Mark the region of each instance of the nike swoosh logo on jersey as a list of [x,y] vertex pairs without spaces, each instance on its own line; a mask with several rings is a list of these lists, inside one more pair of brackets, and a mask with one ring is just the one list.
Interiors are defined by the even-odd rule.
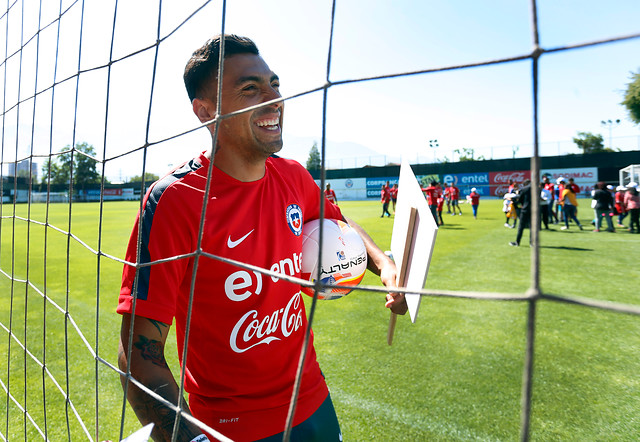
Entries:
[[252,230],[245,235],[237,240],[233,241],[231,238],[231,236],[228,237],[227,246],[230,248],[234,248],[244,241],[254,230]]

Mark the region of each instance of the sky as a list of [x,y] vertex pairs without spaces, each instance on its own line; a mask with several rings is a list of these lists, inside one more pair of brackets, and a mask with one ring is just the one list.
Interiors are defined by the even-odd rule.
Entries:
[[[118,1],[114,28],[115,0],[63,0],[63,15],[59,21],[59,2],[43,2],[41,13],[36,2],[15,3],[0,21],[0,76],[3,80],[2,162],[45,154],[82,141],[93,145],[110,181],[119,181],[146,171],[160,175],[210,147],[210,136],[193,114],[182,81],[183,67],[194,49],[222,30],[223,5],[222,1],[164,0],[159,12],[159,1]],[[430,0],[336,0],[332,40],[331,33],[332,0],[227,1],[223,30],[253,38],[270,68],[279,75],[285,100],[284,145],[281,155],[305,163],[314,140],[322,145],[323,91],[306,93],[331,83],[484,62],[528,55],[534,49],[531,6],[529,0],[455,0],[435,2]],[[351,167],[350,159],[367,155],[383,164],[405,157],[411,162],[456,161],[456,149],[473,149],[475,157],[496,158],[531,156],[533,139],[532,63],[531,59],[502,64],[333,85],[327,89],[326,139],[327,163]],[[632,72],[640,72],[640,38],[568,51],[544,53],[539,60],[539,141],[542,156],[579,152],[571,141],[580,131],[603,135],[606,145],[625,150],[640,150],[640,126],[632,124],[621,102]],[[540,0],[537,7],[540,46],[546,50],[640,33],[640,1]],[[158,28],[161,42],[156,55]]]

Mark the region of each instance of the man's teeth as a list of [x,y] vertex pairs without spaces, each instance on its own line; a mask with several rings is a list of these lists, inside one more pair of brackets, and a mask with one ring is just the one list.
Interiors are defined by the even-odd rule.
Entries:
[[261,127],[270,126],[277,126],[279,122],[279,120],[277,119],[274,119],[270,120],[266,120],[258,121],[256,124]]

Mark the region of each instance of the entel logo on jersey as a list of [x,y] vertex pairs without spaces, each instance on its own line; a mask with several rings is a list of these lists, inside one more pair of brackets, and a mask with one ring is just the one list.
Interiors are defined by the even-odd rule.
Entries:
[[286,209],[286,217],[288,225],[291,230],[296,236],[300,236],[302,232],[303,219],[302,212],[300,208],[297,204],[290,204]]

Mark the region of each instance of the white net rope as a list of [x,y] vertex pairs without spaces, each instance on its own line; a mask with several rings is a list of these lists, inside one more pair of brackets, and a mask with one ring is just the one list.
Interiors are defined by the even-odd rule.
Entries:
[[[112,359],[113,348],[103,349],[98,344],[106,338],[115,339],[116,330],[105,330],[99,321],[113,311],[103,312],[104,297],[114,297],[114,293],[103,293],[101,279],[106,273],[123,265],[142,267],[167,261],[165,260],[142,265],[126,262],[113,253],[107,253],[103,233],[107,230],[104,199],[105,172],[111,164],[123,159],[141,164],[141,178],[147,171],[147,159],[157,146],[203,128],[204,124],[162,138],[150,139],[158,54],[178,30],[188,25],[210,2],[204,3],[191,11],[179,25],[163,31],[161,14],[158,14],[156,42],[118,57],[113,54],[118,3],[113,4],[113,17],[103,17],[112,24],[110,36],[101,37],[110,40],[108,62],[87,66],[83,61],[83,1],[61,2],[51,21],[44,22],[42,1],[38,8],[31,11],[24,1],[9,1],[0,19],[5,34],[4,57],[0,66],[3,72],[2,151],[0,160],[3,166],[0,194],[17,195],[26,189],[26,205],[18,204],[18,197],[0,205],[3,244],[10,244],[12,250],[2,250],[0,273],[7,284],[3,285],[2,301],[8,312],[0,323],[4,333],[3,367],[1,381],[6,417],[0,429],[0,436],[4,441],[10,438],[10,413],[20,413],[23,417],[25,440],[34,430],[42,439],[49,439],[52,427],[66,426],[69,440],[73,434],[83,434],[89,440],[102,440],[101,421],[106,408],[120,408],[120,439],[123,435],[127,402],[102,404],[100,383],[106,378],[124,378],[177,412],[177,420],[188,419],[215,434],[219,434],[181,411],[182,404],[171,404],[108,361]],[[419,294],[430,296],[528,303],[526,349],[522,382],[521,440],[529,439],[536,307],[541,299],[640,316],[640,306],[564,296],[540,291],[539,231],[538,197],[534,191],[532,216],[531,285],[526,294],[423,290]],[[333,16],[327,57],[326,82],[299,94],[284,97],[285,101],[315,93],[323,93],[323,136],[321,145],[322,166],[326,164],[325,128],[327,115],[327,93],[333,87],[484,66],[531,61],[534,155],[531,157],[531,176],[539,176],[537,105],[538,106],[538,59],[546,55],[640,38],[640,33],[560,47],[540,48],[535,0],[531,2],[532,51],[500,59],[345,80],[331,80]],[[52,185],[51,178],[45,180],[45,189],[35,190],[31,166],[25,180],[4,175],[4,165],[13,164],[15,169],[23,162],[51,161],[66,154],[72,160],[93,159],[102,167],[97,238],[81,238],[75,234],[72,221],[77,210],[72,197],[79,189],[73,187],[73,166],[67,190]],[[109,87],[113,69],[135,57],[149,56],[153,60],[144,142],[112,155],[107,134],[119,128],[109,126],[110,101],[118,92]],[[106,76],[102,153],[87,153],[75,147],[79,140],[75,128],[80,112],[78,107],[82,78],[98,73]],[[77,301],[72,285],[74,258],[82,249],[86,265],[95,265],[95,291],[82,301],[94,305],[95,314],[88,321],[75,315]],[[75,104],[70,111],[73,117],[73,129],[67,143],[71,148],[57,152],[53,132],[57,93],[75,93]],[[58,53],[63,28],[72,15],[80,24],[76,54],[63,54],[78,63],[72,75],[59,75],[58,64],[63,55]],[[49,153],[36,152],[36,102],[50,102]],[[193,258],[197,269],[199,259],[206,258],[226,262],[256,272],[309,286],[308,282],[251,265],[211,255],[201,250],[171,259]],[[51,68],[53,80],[47,84],[40,83],[38,73],[40,47],[44,45],[44,36],[55,41],[55,63]],[[74,386],[75,361],[78,358],[93,361],[93,385],[87,398],[83,388]],[[300,382],[303,359],[300,362],[284,438],[288,440]],[[67,218],[50,220],[50,203],[61,202],[68,204]],[[46,264],[50,259],[66,260],[66,275],[50,275]],[[64,406],[64,423],[48,417],[49,404]],[[30,139],[22,140],[11,126],[30,125]],[[38,13],[37,28],[25,28],[25,14]],[[28,51],[35,51],[35,68],[23,65],[23,57]],[[382,286],[359,286],[359,289],[375,293],[387,293]],[[314,321],[316,297],[309,310],[309,330]],[[19,29],[20,43],[9,44],[16,27]],[[221,33],[225,32],[225,2],[222,3]],[[26,237],[26,253],[13,249]],[[41,330],[38,338],[29,331],[36,321]],[[325,188],[325,167],[322,168],[320,189]],[[179,379],[181,397],[184,395],[184,375]],[[145,183],[143,179],[138,190],[144,195]],[[31,256],[36,247],[40,247],[41,255]],[[219,116],[214,122],[240,113]],[[17,72],[17,83],[8,79]],[[204,216],[202,219],[199,237],[202,238]],[[4,242],[6,232],[10,232],[10,241]],[[31,150],[25,154],[25,142]],[[184,346],[189,339],[188,327]],[[30,410],[38,410],[38,418]],[[92,402],[92,411],[85,406]]]

